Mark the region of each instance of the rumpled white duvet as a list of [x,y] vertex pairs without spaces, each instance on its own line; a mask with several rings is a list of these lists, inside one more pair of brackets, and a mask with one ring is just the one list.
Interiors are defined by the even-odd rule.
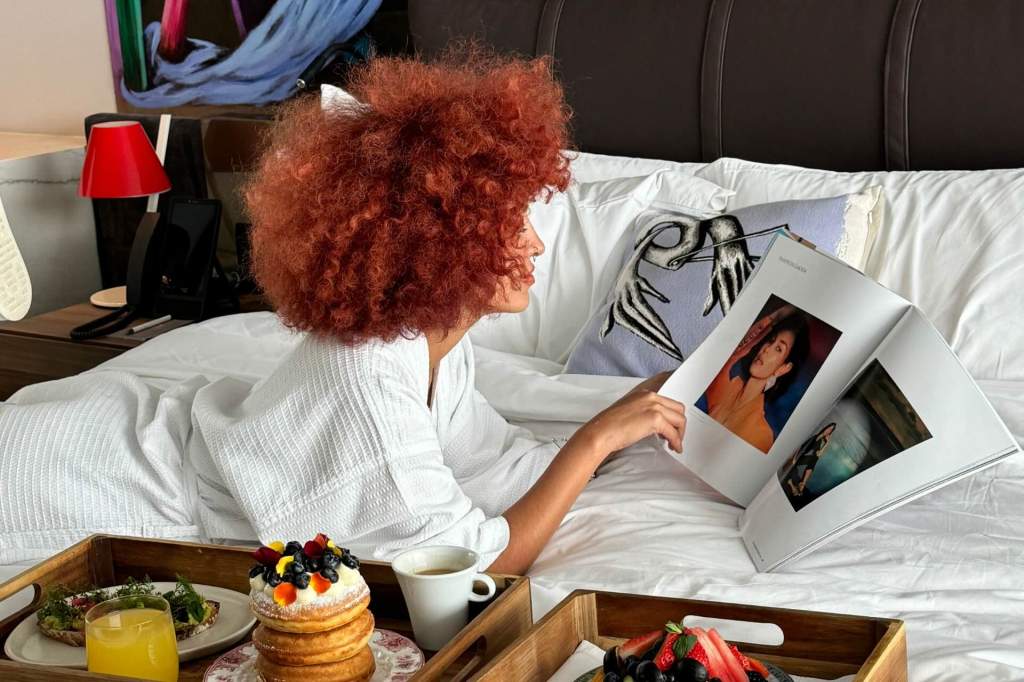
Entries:
[[[592,588],[900,618],[907,622],[911,680],[1024,680],[1024,458],[1019,456],[896,510],[770,575],[755,572],[735,529],[739,510],[651,444],[644,442],[612,458],[588,486],[530,572],[537,618],[574,588]],[[227,375],[257,384],[298,341],[267,312],[216,319],[167,333],[76,379],[111,388],[110,394],[123,402],[139,395],[123,386],[142,386],[149,407],[122,404],[123,411],[137,415],[134,429],[119,436],[137,439],[143,467],[185,456],[191,396],[197,387]],[[562,375],[558,364],[477,347],[477,387],[506,418],[524,423],[541,436],[563,436],[623,393],[635,379]],[[1024,435],[1024,385],[1016,382],[982,382],[982,387],[1019,441]],[[65,436],[70,451],[86,447],[67,425],[51,425]],[[11,564],[0,568],[0,579],[21,569]],[[225,518],[224,528],[240,528],[236,518]],[[31,462],[31,443],[18,454]],[[45,384],[25,391],[45,390]]]

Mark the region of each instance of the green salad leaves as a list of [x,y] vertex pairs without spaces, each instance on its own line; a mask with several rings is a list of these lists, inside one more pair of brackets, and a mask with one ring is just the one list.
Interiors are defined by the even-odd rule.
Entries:
[[[178,575],[174,590],[159,594],[148,576],[140,580],[129,577],[123,585],[115,589],[93,589],[85,591],[75,590],[63,585],[56,586],[48,590],[43,604],[36,614],[39,622],[54,630],[84,630],[84,618],[87,611],[100,602],[115,598],[130,598],[136,596],[161,596],[168,601],[176,630],[200,623],[209,615],[211,607],[186,578]],[[141,601],[137,606],[142,607]]]

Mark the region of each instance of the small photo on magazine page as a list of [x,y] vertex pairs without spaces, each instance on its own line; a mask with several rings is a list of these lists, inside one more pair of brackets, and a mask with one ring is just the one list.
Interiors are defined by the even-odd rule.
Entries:
[[931,438],[930,432],[901,390],[878,361],[874,360],[849,388],[812,436],[779,468],[777,475],[781,486],[795,512],[837,486],[875,465]]
[[767,454],[840,337],[840,331],[775,295],[771,295],[734,351],[696,403],[696,407],[762,453]]

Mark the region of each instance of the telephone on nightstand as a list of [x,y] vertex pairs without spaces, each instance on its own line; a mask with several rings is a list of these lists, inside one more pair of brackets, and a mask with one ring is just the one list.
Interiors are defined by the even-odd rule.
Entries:
[[170,197],[166,217],[154,212],[146,213],[137,231],[128,262],[126,289],[126,305],[105,316],[72,330],[71,339],[82,340],[107,335],[128,327],[136,318],[169,315],[174,319],[199,320],[218,314],[238,311],[238,301],[216,256],[221,213],[221,201],[214,199],[197,199]]

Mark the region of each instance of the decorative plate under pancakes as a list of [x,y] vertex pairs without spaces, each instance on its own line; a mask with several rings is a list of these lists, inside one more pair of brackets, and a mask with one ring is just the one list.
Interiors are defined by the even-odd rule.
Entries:
[[[369,643],[376,662],[376,670],[370,682],[406,682],[423,666],[425,659],[423,653],[411,639],[390,630],[376,629]],[[203,682],[258,682],[259,678],[255,665],[257,650],[250,641],[225,653],[214,662],[206,672]]]

